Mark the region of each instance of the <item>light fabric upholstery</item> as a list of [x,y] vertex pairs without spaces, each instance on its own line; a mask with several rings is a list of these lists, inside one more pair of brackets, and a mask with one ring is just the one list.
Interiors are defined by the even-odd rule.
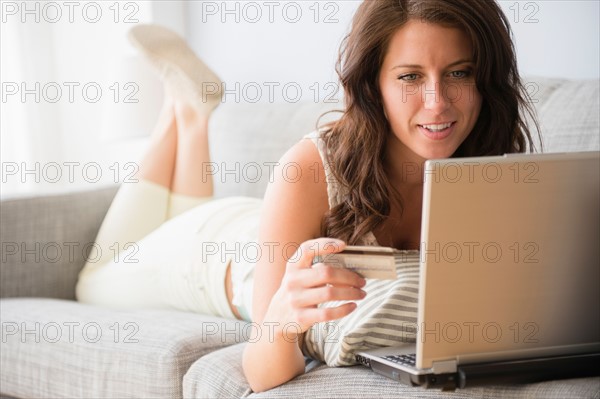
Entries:
[[246,323],[184,312],[159,310],[142,310],[120,311],[62,300],[49,299],[16,298],[2,300],[2,328],[1,373],[0,382],[2,393],[18,397],[85,398],[182,398],[182,379],[191,364],[206,353],[242,340],[249,333],[243,327]]
[[[211,118],[209,127],[211,160],[218,171],[213,173],[215,181],[215,197],[234,196],[240,195],[263,198],[269,179],[269,173],[285,152],[306,134],[316,129],[318,116],[328,111],[342,108],[340,104],[330,104],[303,102],[304,103],[259,104],[227,103],[217,109]],[[337,119],[340,114],[335,111],[323,117],[322,122]]]
[[563,80],[539,78],[533,78],[528,81],[535,83],[540,89],[540,93],[535,97],[539,98],[539,102],[534,104],[537,109],[543,135],[545,152],[567,152],[600,150],[600,134],[599,130],[600,118],[600,80]]
[[[219,350],[217,356],[205,356],[193,364],[184,377],[183,384],[183,398],[243,398],[253,393],[244,376],[242,368],[242,353],[244,344],[235,345]],[[265,358],[265,367],[269,367],[273,368],[278,367]]]
[[[262,393],[252,393],[244,378],[241,363],[244,344],[242,343],[208,354],[193,364],[184,379],[184,398],[231,398],[235,397],[266,398],[339,398],[345,397],[358,398],[428,398],[432,399],[501,398],[523,399],[574,398],[600,398],[600,377],[549,381],[539,383],[483,386],[460,389],[453,392],[443,392],[438,389],[413,388],[376,374],[361,366],[331,368],[313,361],[308,362],[306,373],[283,385]],[[264,367],[273,368],[278,367],[265,358]]]
[[85,263],[85,246],[94,242],[98,230],[105,214],[116,192],[116,186],[102,189],[50,196],[7,200],[3,201],[0,210],[1,217],[2,257],[0,287],[0,297],[47,297],[67,299],[75,299],[75,285],[79,271]]

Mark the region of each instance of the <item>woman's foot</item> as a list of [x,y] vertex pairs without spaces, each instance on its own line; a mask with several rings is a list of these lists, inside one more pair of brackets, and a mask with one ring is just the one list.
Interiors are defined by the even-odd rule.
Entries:
[[222,91],[222,84],[220,78],[205,65],[194,53],[180,36],[166,28],[156,25],[137,25],[130,30],[128,36],[133,45],[147,57],[160,74],[168,94],[172,98],[186,102],[193,106],[199,114],[208,116],[221,103]]

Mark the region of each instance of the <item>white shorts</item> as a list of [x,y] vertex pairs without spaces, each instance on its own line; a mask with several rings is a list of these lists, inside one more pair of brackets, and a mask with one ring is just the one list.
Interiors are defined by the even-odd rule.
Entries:
[[243,257],[239,250],[251,242],[257,242],[261,200],[253,198],[239,197],[220,199],[186,197],[170,193],[166,188],[147,181],[124,184],[117,194],[105,218],[88,261],[80,273],[76,289],[78,301],[124,309],[131,308],[170,308],[230,318],[235,318],[229,306],[225,289],[225,276],[230,262],[234,294],[233,302],[245,319],[250,320],[254,263]]

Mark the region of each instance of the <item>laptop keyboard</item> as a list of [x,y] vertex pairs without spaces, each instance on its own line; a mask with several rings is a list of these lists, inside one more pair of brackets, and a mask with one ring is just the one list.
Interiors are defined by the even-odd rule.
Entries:
[[382,358],[395,363],[400,364],[398,365],[410,366],[414,367],[416,364],[416,354],[408,354],[406,355],[394,355],[382,356]]

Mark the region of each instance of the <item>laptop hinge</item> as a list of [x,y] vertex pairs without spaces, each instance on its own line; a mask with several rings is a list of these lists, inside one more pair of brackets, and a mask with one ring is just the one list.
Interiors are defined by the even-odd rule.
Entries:
[[433,361],[432,364],[432,369],[434,374],[456,373],[457,371],[457,364],[456,360],[445,360],[443,361]]

